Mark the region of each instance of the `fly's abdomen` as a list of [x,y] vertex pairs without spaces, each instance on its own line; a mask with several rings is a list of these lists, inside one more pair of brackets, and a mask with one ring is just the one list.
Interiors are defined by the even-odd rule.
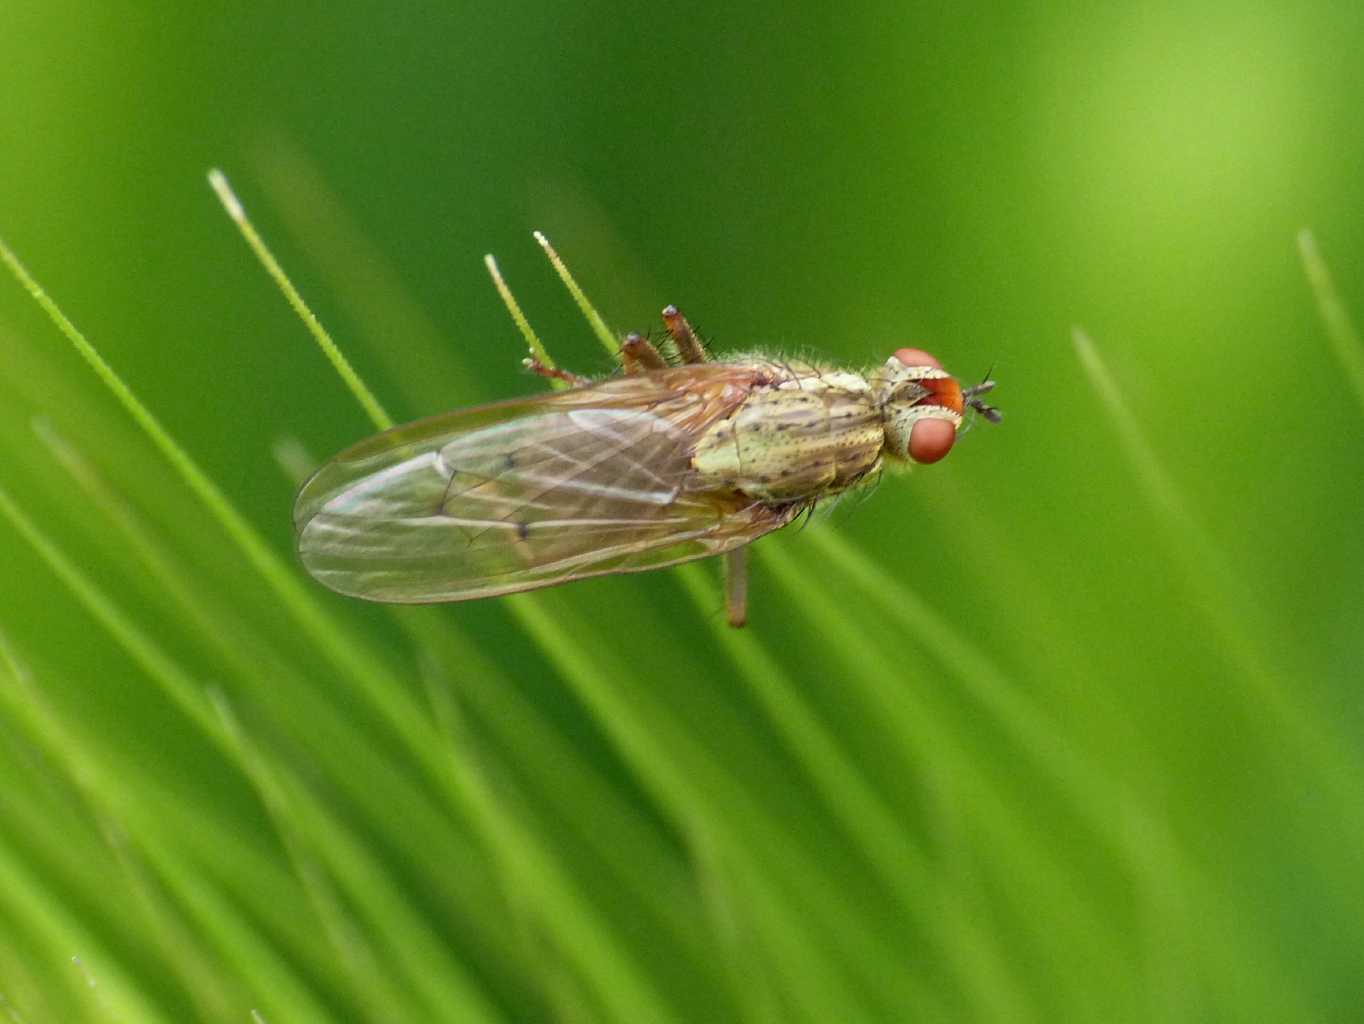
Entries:
[[730,418],[713,424],[699,440],[691,462],[695,476],[688,486],[698,490],[735,490],[771,504],[810,500],[839,492],[856,483],[878,466],[884,439],[881,416],[861,378],[855,378],[853,387],[838,386],[818,377],[752,393]]

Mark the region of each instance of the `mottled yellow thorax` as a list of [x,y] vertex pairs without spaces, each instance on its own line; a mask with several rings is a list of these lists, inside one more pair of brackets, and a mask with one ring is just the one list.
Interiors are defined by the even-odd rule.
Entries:
[[805,366],[788,368],[774,384],[756,388],[729,418],[712,424],[698,440],[692,462],[695,477],[690,485],[699,490],[734,490],[771,504],[822,498],[846,489],[879,469],[885,439],[882,414],[872,389],[863,375],[846,371],[825,371]]

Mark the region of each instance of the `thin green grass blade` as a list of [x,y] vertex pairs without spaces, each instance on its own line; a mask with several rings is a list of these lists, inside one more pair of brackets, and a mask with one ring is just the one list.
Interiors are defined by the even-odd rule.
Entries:
[[243,205],[235,194],[224,174],[216,168],[208,173],[208,179],[224,208],[260,262],[309,331],[338,374],[380,432],[395,425],[374,395],[364,383],[284,272],[246,214]]
[[[420,823],[423,830],[434,833],[445,824],[432,802],[392,765],[381,759],[363,735],[311,681],[290,667],[284,659],[227,608],[211,606],[187,573],[111,491],[85,459],[47,426],[38,434],[99,510],[107,516],[124,542],[177,611],[217,654],[223,680],[231,679],[272,715],[273,722],[322,764],[330,767],[337,786],[377,821],[394,830]],[[176,688],[200,710],[205,708],[196,684],[139,631],[123,618],[116,605],[50,544],[42,549],[61,566],[60,574],[132,655],[142,661],[150,676]],[[430,868],[436,875],[442,873],[439,862],[431,861]]]
[[672,1020],[674,1015],[642,971],[627,947],[585,898],[574,880],[557,858],[553,847],[537,837],[501,805],[498,794],[488,785],[481,772],[460,755],[452,737],[449,785],[475,820],[482,836],[509,877],[512,891],[536,892],[538,926],[553,939],[562,956],[574,963],[602,1005],[619,1020]]
[[[502,275],[495,259],[491,254],[487,254],[484,258],[486,268],[513,321],[527,343],[532,358],[544,368],[551,370],[556,369],[556,364],[541,340],[533,329]],[[568,382],[557,377],[548,377],[548,385],[555,390],[564,390],[570,386]]]
[[399,272],[392,266],[383,250],[365,234],[339,195],[330,187],[323,172],[289,135],[277,134],[252,152],[260,189],[285,228],[301,242],[301,249],[320,271],[331,303],[335,303],[369,340],[368,358],[381,361],[397,394],[386,396],[390,404],[399,395],[410,409],[434,411],[449,400],[449,386],[441,372],[413,374],[413,366],[442,367],[453,349],[443,328],[414,299]]
[[360,665],[367,669],[360,677],[382,677],[385,673],[322,614],[291,573],[244,520],[221,491],[178,444],[22,265],[7,244],[0,240],[0,260],[9,269],[173,467],[285,603],[286,607],[315,638],[323,651],[332,651],[335,664],[353,674]]
[[532,235],[545,252],[551,263],[577,304],[587,322],[602,345],[613,360],[619,359],[620,355],[619,341],[606,324],[604,320],[589,300],[545,235],[537,230]]
[[619,1021],[646,1020],[670,1021],[676,1018],[611,929],[578,891],[578,886],[556,861],[553,850],[546,847],[501,807],[498,797],[474,771],[458,769],[459,760],[451,760],[450,785],[476,820],[480,831],[520,891],[538,893],[539,925],[552,937],[561,955],[573,962],[591,984],[596,997]]

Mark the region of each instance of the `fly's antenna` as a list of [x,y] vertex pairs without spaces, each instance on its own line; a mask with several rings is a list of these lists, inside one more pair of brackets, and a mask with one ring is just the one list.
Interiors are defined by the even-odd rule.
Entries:
[[962,396],[968,406],[976,411],[989,422],[996,424],[1002,422],[1003,414],[999,409],[982,401],[978,396],[987,393],[996,387],[996,382],[990,378],[993,371],[993,365],[986,373],[981,382],[962,391]]

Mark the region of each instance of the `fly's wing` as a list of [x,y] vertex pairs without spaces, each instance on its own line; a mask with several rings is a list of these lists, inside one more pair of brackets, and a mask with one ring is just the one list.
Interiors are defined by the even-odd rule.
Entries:
[[410,603],[465,600],[530,589],[595,575],[646,570],[724,552],[788,523],[795,511],[768,507],[737,496],[688,490],[690,460],[696,437],[710,423],[729,414],[755,384],[758,371],[751,365],[710,363],[612,379],[594,386],[446,414],[383,433],[337,456],[303,486],[294,509],[300,557],[310,573],[333,590],[365,599]]

